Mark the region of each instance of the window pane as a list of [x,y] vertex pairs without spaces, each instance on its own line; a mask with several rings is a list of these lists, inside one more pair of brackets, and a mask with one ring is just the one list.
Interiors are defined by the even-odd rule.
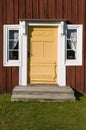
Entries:
[[9,39],[15,39],[17,37],[18,39],[19,34],[19,30],[9,30]]
[[77,45],[77,43],[74,43],[70,41],[72,40],[67,40],[67,49],[71,49],[75,51],[76,51]]
[[13,41],[9,41],[9,49],[19,49],[19,41],[15,42],[13,39]]
[[77,29],[67,29],[67,38],[69,39],[73,38],[74,40],[74,37],[76,41],[77,37]]
[[74,29],[69,30],[68,28],[67,35],[67,39],[69,40],[68,43],[71,48],[71,49],[76,50],[77,42],[77,31],[78,30]]
[[8,50],[9,54],[9,60],[18,60],[19,59],[18,56],[19,51],[18,53],[19,45],[19,30],[9,30],[9,43],[8,41],[9,45],[8,44],[9,48]]
[[75,53],[76,55],[77,51],[77,29],[68,29],[67,32],[67,49],[66,47],[67,51],[67,59],[76,59]]
[[17,51],[9,51],[9,60],[18,60],[18,58],[19,52]]
[[75,51],[71,50],[67,50],[67,59],[75,59]]
[[67,40],[67,49],[71,49],[71,44],[70,40]]

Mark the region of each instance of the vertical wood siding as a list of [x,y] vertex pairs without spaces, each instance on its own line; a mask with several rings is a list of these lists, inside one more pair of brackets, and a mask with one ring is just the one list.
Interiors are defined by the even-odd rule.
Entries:
[[84,0],[0,0],[0,93],[2,93],[11,92],[13,88],[17,85],[18,85],[19,79],[19,68],[17,67],[3,67],[3,25],[6,24],[17,24],[20,18],[21,19],[61,19],[67,19],[70,23],[77,24],[83,24],[83,65],[80,67],[73,66],[69,66],[65,67],[68,69],[66,71],[67,75],[66,77],[67,81],[66,81],[68,86],[69,85],[78,90],[83,91],[81,92],[86,92],[86,50],[85,52],[86,44],[86,1]]

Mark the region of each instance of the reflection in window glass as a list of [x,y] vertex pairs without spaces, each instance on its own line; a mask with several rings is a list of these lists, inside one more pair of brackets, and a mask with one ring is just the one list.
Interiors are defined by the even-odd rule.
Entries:
[[16,51],[9,51],[9,60],[18,60],[18,56],[19,54],[18,53],[20,52]]
[[67,59],[75,59],[75,52],[72,50],[67,50]]
[[18,52],[19,50],[19,30],[9,30],[9,45],[8,52],[9,56],[8,60],[18,60],[19,55],[18,57],[19,54]]
[[14,42],[15,41],[9,41],[9,49],[19,49],[19,43],[17,42],[16,46]]
[[77,49],[76,51],[77,47],[77,30],[75,29],[68,29],[67,32],[67,49],[66,47],[67,53],[67,59],[76,59],[76,53]]
[[19,30],[9,30],[9,39],[14,39],[16,33],[17,35],[19,32]]

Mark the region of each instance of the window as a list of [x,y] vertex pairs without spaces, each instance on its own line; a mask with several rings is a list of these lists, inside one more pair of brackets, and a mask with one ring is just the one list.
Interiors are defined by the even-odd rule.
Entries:
[[4,25],[4,40],[3,38],[4,42],[4,66],[20,66],[21,62],[21,35],[20,37],[21,33],[21,29],[19,25]]
[[7,35],[9,35],[8,42],[9,44],[8,49],[8,53],[7,56],[8,54],[7,58],[9,58],[6,60],[18,60],[19,58],[19,30],[9,30],[9,34]]
[[66,36],[66,65],[82,65],[82,25],[67,25]]

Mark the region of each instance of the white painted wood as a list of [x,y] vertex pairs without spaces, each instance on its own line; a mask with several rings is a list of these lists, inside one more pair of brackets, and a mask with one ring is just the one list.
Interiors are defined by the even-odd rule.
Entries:
[[[14,24],[16,25],[4,25],[3,28],[3,43],[4,41],[3,48],[4,48],[3,53],[3,66],[21,66],[21,26],[17,24],[18,25]],[[8,50],[8,40],[9,36],[8,38],[9,35],[8,34],[9,30],[19,30],[19,59],[17,60],[10,60],[7,58]]]
[[71,59],[67,60],[66,58],[66,66],[81,66],[82,64],[82,36],[83,32],[82,34],[83,30],[83,25],[80,24],[76,25],[78,24],[73,25],[69,24],[71,25],[67,25],[67,29],[77,29],[77,48],[76,59],[72,60],[74,59],[70,60]]
[[57,69],[58,73],[58,82],[60,86],[65,86],[66,84],[66,73],[65,60],[65,35],[63,35],[62,30],[62,26],[60,23],[58,30],[59,28],[58,33],[58,71]]
[[23,85],[26,86],[27,84],[27,41],[26,28],[26,22],[25,21],[21,21],[19,22],[22,28],[21,31],[22,29],[22,41],[21,46],[22,50],[21,48],[22,52],[22,66],[19,67],[19,85]]
[[62,20],[60,25],[61,29],[61,35],[64,35],[64,30],[65,22],[63,21]]
[[50,23],[46,22],[28,22],[28,26],[45,26],[43,27],[50,26],[58,26],[60,22],[56,21],[58,22],[48,22]]
[[22,66],[19,67],[19,85],[22,85],[26,86],[27,84],[27,36],[23,34],[22,37]]

